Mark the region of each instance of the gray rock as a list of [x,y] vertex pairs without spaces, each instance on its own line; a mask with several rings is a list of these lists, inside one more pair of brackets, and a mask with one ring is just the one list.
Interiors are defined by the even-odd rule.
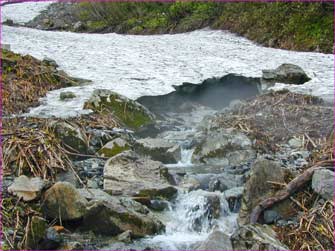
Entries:
[[42,209],[47,218],[51,218],[52,219],[57,218],[61,218],[62,221],[77,220],[83,217],[86,213],[86,206],[88,201],[77,191],[73,185],[67,182],[58,182],[55,184],[45,192],[44,197]]
[[55,60],[48,57],[45,57],[42,62],[46,64],[47,65],[51,66],[55,68],[59,67],[58,66],[57,62]]
[[8,192],[17,196],[25,201],[31,201],[37,198],[40,194],[40,193],[46,184],[42,179],[38,177],[30,178],[24,175],[20,175],[22,176],[16,177],[14,181],[8,188]]
[[172,143],[164,139],[156,138],[146,138],[137,140],[136,141],[134,145],[135,149],[136,152],[142,155],[148,155],[154,160],[160,161],[164,163],[177,163],[181,158],[181,151],[180,146]]
[[10,50],[11,48],[10,44],[1,44],[2,49],[6,50]]
[[269,196],[273,196],[276,191],[272,189],[268,182],[272,182],[285,183],[285,169],[281,167],[280,163],[273,161],[265,159],[257,159],[251,168],[251,172],[250,177],[246,183],[242,199],[242,202],[238,220],[240,224],[246,224],[250,221],[249,217],[251,212],[256,205],[263,200]]
[[326,169],[322,169],[320,170],[316,170],[313,175],[312,180],[312,188],[315,192],[319,194],[325,199],[334,201],[334,172]]
[[69,91],[65,92],[61,92],[60,95],[60,100],[67,100],[75,98],[77,96],[72,92]]
[[280,217],[278,213],[279,212],[277,212],[273,210],[265,210],[264,213],[264,222],[267,224],[271,224],[275,222],[280,219]]
[[73,171],[65,171],[67,172],[63,172],[57,173],[56,178],[55,177],[56,182],[68,182],[75,186],[77,188],[78,188],[80,184],[78,179],[74,173]]
[[223,174],[216,175],[210,179],[209,186],[209,191],[219,191],[223,192],[229,189],[236,187],[242,186],[244,182],[243,175],[236,175],[227,173],[223,173]]
[[300,66],[290,64],[283,64],[274,70],[263,70],[263,72],[262,79],[273,82],[279,82],[289,84],[294,84],[299,85],[304,83],[310,80],[310,79]]
[[74,31],[83,31],[81,30],[85,29],[85,25],[80,21],[77,21],[79,22],[76,22],[73,26]]
[[130,146],[128,142],[125,140],[121,138],[117,138],[113,140],[104,145],[98,152],[98,155],[104,157],[112,157],[124,151],[129,150],[130,150]]
[[141,197],[148,197],[153,199],[157,197],[165,198],[169,199],[175,195],[177,191],[175,187],[171,186],[169,182],[171,178],[167,168],[164,167],[161,162],[155,161],[148,158],[140,158],[138,155],[131,151],[127,151],[110,158],[106,163],[104,169],[104,190],[112,194],[127,195]]
[[134,201],[130,203],[123,204],[121,200],[114,197],[112,201],[99,201],[93,200],[89,202],[89,206],[87,208],[87,213],[82,221],[81,230],[88,231],[92,231],[96,234],[99,234],[111,236],[115,236],[126,231],[131,231],[135,237],[141,237],[158,233],[164,230],[164,225],[153,215],[148,210],[146,214],[141,212],[137,209],[130,205],[136,204],[138,208],[142,208],[142,205]]
[[288,250],[288,248],[278,240],[276,234],[270,226],[264,225],[255,224],[253,225],[245,225],[240,227],[236,233],[231,237],[233,249],[236,250]]
[[256,154],[252,147],[252,143],[250,139],[245,135],[238,131],[234,129],[229,128],[227,129],[220,129],[209,131],[207,135],[203,139],[201,143],[197,146],[193,154],[192,158],[193,162],[197,163],[220,164],[225,166],[232,165],[240,165],[249,162],[255,158]]
[[303,147],[303,143],[302,140],[295,138],[291,138],[293,139],[290,139],[288,143],[290,146],[291,147],[295,149],[301,148]]
[[223,232],[219,230],[214,230],[207,238],[196,250],[232,250],[232,246],[231,241],[228,235],[227,235]]

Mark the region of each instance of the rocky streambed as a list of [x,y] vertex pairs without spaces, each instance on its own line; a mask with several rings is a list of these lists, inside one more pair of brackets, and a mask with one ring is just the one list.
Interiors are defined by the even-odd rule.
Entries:
[[[40,101],[40,105],[19,116],[7,116],[3,122],[3,228],[5,249],[43,249],[76,250],[80,249],[165,250],[246,250],[331,249],[334,243],[333,232],[333,108],[327,103],[333,99],[333,56],[316,53],[302,53],[264,48],[229,33],[203,30],[185,34],[145,37],[42,31],[20,27],[4,26],[4,40],[14,52],[29,53],[40,59],[49,57],[41,67],[58,75],[60,67],[75,76],[93,80],[91,84],[53,90]],[[275,92],[268,90],[270,86],[287,88],[300,94],[284,90]],[[33,104],[51,88],[39,95],[32,90]],[[14,68],[20,80],[26,80],[22,70]],[[5,14],[15,19],[15,11]],[[299,66],[285,63],[290,62],[303,66],[307,74]],[[30,21],[22,16],[17,22]],[[145,50],[153,44],[156,50]],[[21,111],[26,111],[27,106],[23,103]]]

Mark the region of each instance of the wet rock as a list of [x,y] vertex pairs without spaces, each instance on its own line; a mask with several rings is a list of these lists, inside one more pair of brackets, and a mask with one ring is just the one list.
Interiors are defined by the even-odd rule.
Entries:
[[67,91],[69,92],[61,92],[60,95],[60,100],[67,100],[75,98],[76,96],[73,92]]
[[106,157],[112,157],[122,152],[130,149],[130,146],[128,142],[121,138],[117,138],[113,140],[104,145],[98,152],[99,156]]
[[25,249],[38,249],[39,245],[39,244],[44,238],[46,233],[47,227],[47,221],[43,218],[37,216],[33,216],[31,219],[31,222],[26,234],[27,234],[25,242]]
[[44,239],[39,243],[39,249],[42,250],[54,250],[60,247],[60,246],[63,242],[63,238],[60,233],[58,233],[56,229],[52,227],[49,227],[46,231],[46,235]]
[[89,142],[88,138],[83,130],[77,125],[76,124],[64,121],[54,121],[50,122],[49,127],[53,129],[56,135],[61,141],[64,144],[74,149],[80,153],[87,153],[88,151]]
[[136,140],[136,141],[134,145],[135,149],[136,152],[142,155],[147,155],[149,156],[154,160],[160,161],[164,163],[177,163],[181,158],[181,151],[180,146],[172,143],[164,139],[156,138],[145,138],[143,139]]
[[138,129],[143,126],[154,123],[155,116],[147,109],[143,106],[137,102],[129,99],[123,96],[109,90],[100,89],[94,91],[90,99],[84,104],[84,109],[90,109],[96,112],[103,113],[113,113],[119,120],[122,123],[126,126],[133,129]]
[[244,180],[243,175],[236,175],[228,173],[224,173],[222,174],[216,175],[210,179],[209,184],[209,191],[219,191],[223,192],[229,189],[236,187],[242,186],[244,182]]
[[17,196],[25,201],[31,201],[37,198],[45,185],[45,183],[42,179],[38,177],[30,178],[24,175],[22,175],[14,179],[13,184],[8,187],[8,192]]
[[117,236],[118,241],[120,241],[126,243],[130,243],[132,242],[133,234],[131,230],[128,230],[122,233]]
[[[275,192],[271,187],[271,185],[267,182],[272,182],[285,183],[284,176],[285,178],[285,169],[281,167],[280,163],[278,162],[265,159],[257,159],[251,169],[250,179],[246,182],[244,192],[243,194],[241,207],[238,220],[240,224],[245,224],[249,223],[249,217],[251,212],[256,205],[267,197],[272,196]],[[285,207],[281,209],[285,211]]]
[[[92,231],[97,234],[99,234],[111,236],[115,236],[121,233],[126,231],[130,231],[137,237],[141,237],[158,233],[164,230],[164,225],[150,213],[145,214],[141,213],[123,205],[116,199],[113,201],[98,201],[94,200],[90,201],[87,209],[87,213],[84,218],[81,227],[82,230],[88,231]],[[135,201],[131,203],[136,203]]]
[[230,211],[236,213],[239,211],[241,205],[241,201],[244,189],[243,185],[239,187],[235,187],[224,191],[224,195],[226,199],[228,202]]
[[325,199],[329,200],[333,200],[334,198],[334,172],[326,169],[322,169],[314,172],[312,179],[312,188],[315,192],[319,194]]
[[196,250],[232,250],[232,246],[231,241],[228,235],[227,235],[223,232],[219,230],[214,230],[207,238]]
[[240,227],[236,233],[231,237],[233,249],[236,250],[288,250],[288,248],[278,240],[276,234],[270,226],[264,225],[254,224],[256,225],[245,225]]
[[310,79],[301,67],[298,66],[293,64],[283,64],[274,70],[263,70],[262,80],[263,79],[267,81],[284,83],[289,84],[293,84],[300,85],[310,80]]
[[64,221],[73,220],[77,220],[81,218],[86,214],[86,210],[87,200],[77,191],[73,185],[67,182],[58,182],[45,192],[44,197],[43,206],[42,208],[47,218],[60,218]]
[[220,164],[225,166],[232,165],[240,165],[248,162],[255,158],[256,154],[254,150],[252,150],[252,143],[250,139],[246,136],[240,132],[234,129],[229,128],[227,129],[221,129],[209,131],[207,135],[203,139],[203,140],[196,148],[193,154],[192,159],[195,163]]
[[106,162],[104,169],[104,190],[112,194],[127,195],[139,197],[148,197],[153,199],[159,197],[169,199],[175,195],[177,191],[175,187],[171,186],[169,182],[170,177],[167,168],[164,167],[161,162],[155,161],[148,158],[142,158],[133,152],[131,151],[126,151],[113,157]]

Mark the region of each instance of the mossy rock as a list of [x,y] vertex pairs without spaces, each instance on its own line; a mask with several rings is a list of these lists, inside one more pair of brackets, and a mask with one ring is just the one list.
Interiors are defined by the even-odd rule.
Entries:
[[31,220],[30,226],[27,233],[27,237],[25,243],[25,249],[38,249],[38,245],[40,241],[44,238],[46,230],[48,225],[46,220],[43,218],[37,216],[33,216]]
[[143,106],[137,102],[129,99],[121,95],[109,90],[100,89],[94,91],[92,97],[84,104],[84,109],[90,109],[95,112],[102,113],[111,113],[123,124],[127,127],[133,129],[140,129],[138,128],[154,123],[155,116],[147,109]]
[[102,147],[98,152],[99,156],[106,157],[110,158],[124,151],[130,150],[130,145],[124,140],[120,138],[118,138],[109,142]]

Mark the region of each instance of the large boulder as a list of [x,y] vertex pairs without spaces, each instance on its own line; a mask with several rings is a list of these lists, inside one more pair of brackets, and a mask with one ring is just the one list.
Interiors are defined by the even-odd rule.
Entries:
[[172,177],[168,172],[167,168],[163,166],[161,162],[155,161],[148,158],[142,158],[132,151],[127,151],[110,158],[106,163],[104,169],[104,190],[112,194],[136,196],[136,197],[165,198],[169,199],[175,195],[178,190],[168,182],[172,182]]
[[125,140],[121,138],[117,138],[113,140],[104,145],[98,152],[99,155],[103,157],[112,157],[122,152],[130,149],[130,147],[129,143]]
[[312,180],[312,189],[317,193],[321,195],[324,199],[331,200],[333,201],[334,197],[334,172],[329,170],[323,169],[319,170],[316,170],[313,175]]
[[233,250],[288,250],[288,248],[278,240],[275,233],[270,226],[264,225],[254,224],[256,225],[245,225],[240,227],[237,232],[233,234],[231,238],[232,242]]
[[223,232],[219,230],[214,230],[207,238],[196,250],[232,250],[232,246],[231,241],[228,235]]
[[301,67],[298,66],[293,64],[282,64],[277,68],[273,70],[263,70],[262,80],[264,80],[270,82],[277,82],[289,84],[293,84],[300,85],[310,80],[310,79]]
[[134,236],[141,237],[158,233],[165,229],[164,225],[159,220],[140,204],[129,199],[122,199],[113,197],[112,199],[107,201],[95,200],[90,201],[87,209],[87,213],[84,218],[80,229],[86,231],[92,231],[96,234],[99,234],[111,236],[115,236],[126,231],[131,231]]
[[59,218],[63,221],[73,220],[77,220],[83,217],[86,213],[86,206],[88,201],[81,195],[71,183],[65,182],[58,182],[47,190],[44,195],[43,207],[42,208],[47,218]]
[[61,141],[64,145],[69,147],[79,152],[80,153],[86,153],[88,152],[89,144],[89,140],[83,129],[74,123],[72,123],[65,121],[52,121],[49,123],[49,127],[55,132],[55,134]]
[[96,112],[101,113],[111,113],[122,123],[126,126],[133,129],[139,129],[140,127],[148,125],[153,123],[155,116],[147,109],[143,106],[137,102],[129,99],[123,96],[112,91],[103,89],[99,89],[94,91],[91,97],[84,105],[84,109],[90,109]]
[[177,163],[181,158],[181,151],[180,146],[172,143],[167,140],[158,138],[146,138],[137,140],[136,141],[134,145],[135,149],[136,152],[142,155],[148,155],[154,160],[160,161],[164,163]]
[[272,187],[272,186],[269,182],[285,183],[285,169],[281,167],[280,163],[273,161],[265,159],[256,160],[251,169],[251,173],[249,178],[245,185],[239,217],[239,224],[245,224],[249,223],[250,219],[250,214],[253,208],[257,206],[259,202],[270,196],[273,196],[276,191]]
[[252,147],[252,142],[247,136],[240,132],[231,128],[226,129],[221,129],[213,130],[209,131],[200,144],[196,147],[191,160],[195,163],[220,164],[226,166],[235,166],[250,162],[251,160],[255,158],[256,154]]

